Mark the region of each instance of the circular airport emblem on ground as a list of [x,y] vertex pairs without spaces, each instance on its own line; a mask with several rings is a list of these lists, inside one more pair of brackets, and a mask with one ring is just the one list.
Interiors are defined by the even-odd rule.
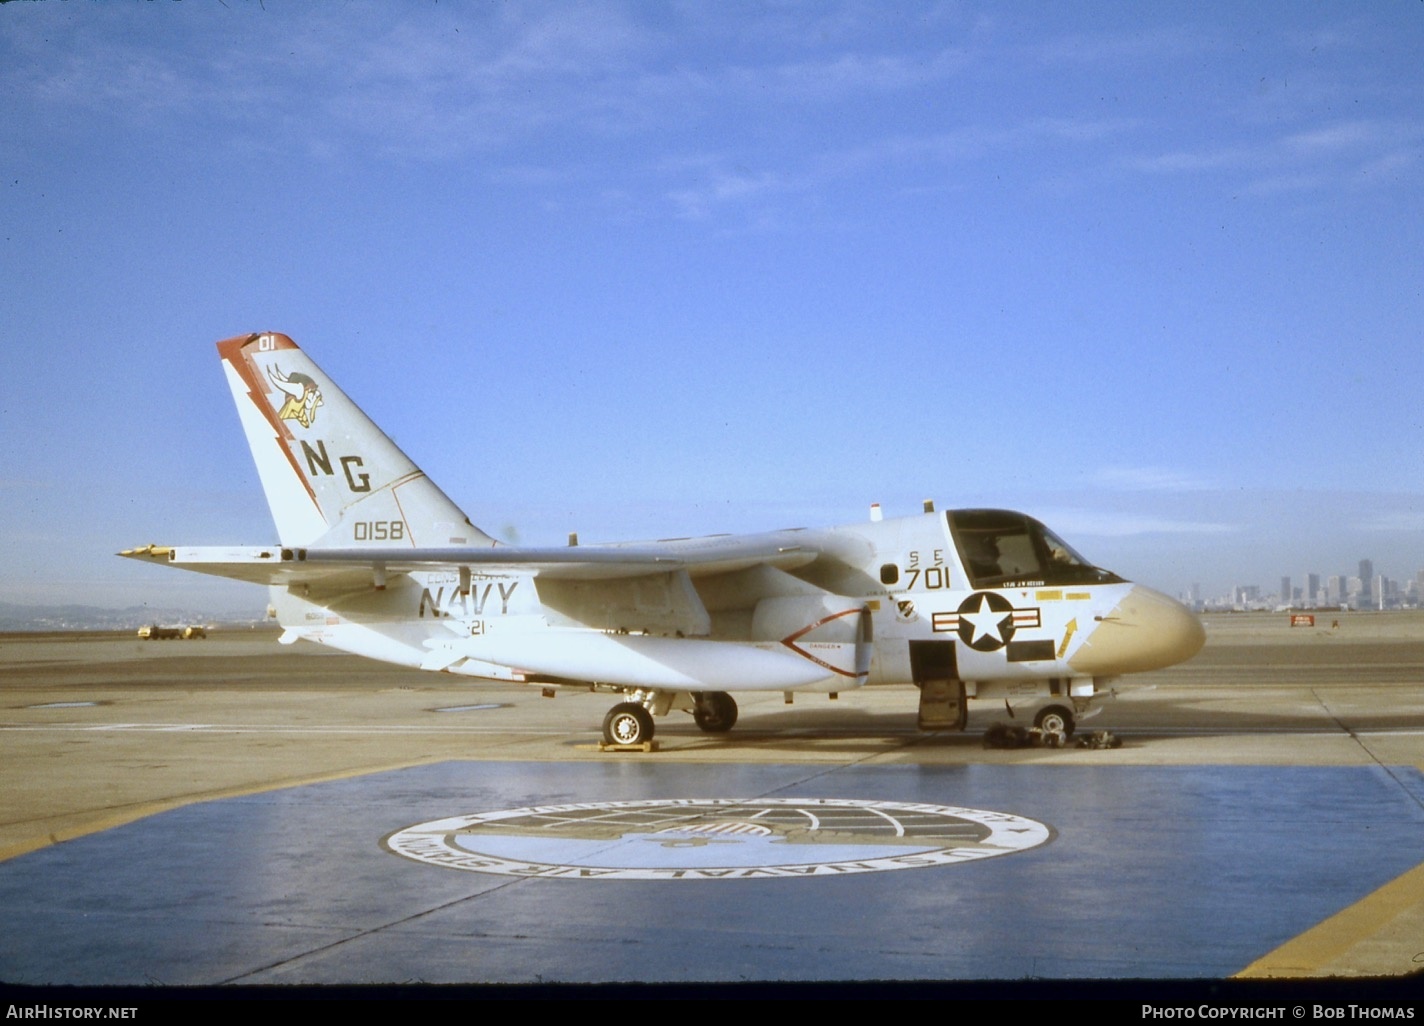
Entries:
[[952,865],[1027,850],[1050,841],[1053,829],[1037,821],[1001,812],[925,804],[845,799],[678,799],[566,804],[503,810],[419,823],[393,833],[382,842],[390,852],[437,866],[499,875],[588,879],[688,880],[819,877]]

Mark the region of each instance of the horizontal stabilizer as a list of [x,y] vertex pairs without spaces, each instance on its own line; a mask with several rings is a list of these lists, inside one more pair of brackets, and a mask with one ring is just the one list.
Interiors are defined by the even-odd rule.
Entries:
[[294,584],[331,580],[358,572],[364,577],[369,577],[375,565],[370,560],[357,564],[324,564],[319,566],[296,560],[292,550],[271,546],[147,546],[121,551],[118,555],[147,562],[158,563],[200,573],[259,584],[287,586]]

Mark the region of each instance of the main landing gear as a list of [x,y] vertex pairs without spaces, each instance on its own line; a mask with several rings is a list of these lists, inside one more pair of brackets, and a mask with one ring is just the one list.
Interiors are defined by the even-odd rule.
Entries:
[[737,722],[738,708],[734,699],[725,692],[682,692],[675,694],[668,692],[655,692],[650,696],[636,691],[634,697],[643,697],[645,701],[624,701],[614,706],[605,716],[602,729],[604,744],[611,746],[639,746],[651,741],[655,732],[653,713],[660,715],[675,707],[691,712],[698,727],[708,733],[728,732]]
[[698,727],[705,732],[714,733],[728,732],[735,724],[738,716],[738,708],[735,701],[729,694],[722,692],[701,692],[693,694],[694,702],[693,717]]
[[604,742],[609,745],[628,746],[642,745],[652,739],[654,732],[654,722],[651,714],[643,705],[633,702],[623,702],[614,706],[605,716],[602,727]]

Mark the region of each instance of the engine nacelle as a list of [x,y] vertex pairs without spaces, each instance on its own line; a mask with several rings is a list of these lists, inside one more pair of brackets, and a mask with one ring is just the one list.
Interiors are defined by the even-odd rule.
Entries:
[[758,602],[753,612],[752,635],[755,641],[775,640],[826,671],[826,678],[812,690],[834,691],[862,686],[866,683],[871,657],[871,623],[869,611],[862,602],[842,596],[822,594],[769,597]]

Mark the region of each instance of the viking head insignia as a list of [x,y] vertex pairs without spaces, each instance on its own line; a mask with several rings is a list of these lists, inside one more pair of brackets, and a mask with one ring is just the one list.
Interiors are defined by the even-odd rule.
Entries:
[[275,364],[268,367],[268,376],[272,383],[286,395],[287,399],[278,411],[278,416],[283,419],[298,421],[303,427],[311,428],[317,408],[322,405],[321,393],[315,381],[305,374],[298,372],[285,376]]

